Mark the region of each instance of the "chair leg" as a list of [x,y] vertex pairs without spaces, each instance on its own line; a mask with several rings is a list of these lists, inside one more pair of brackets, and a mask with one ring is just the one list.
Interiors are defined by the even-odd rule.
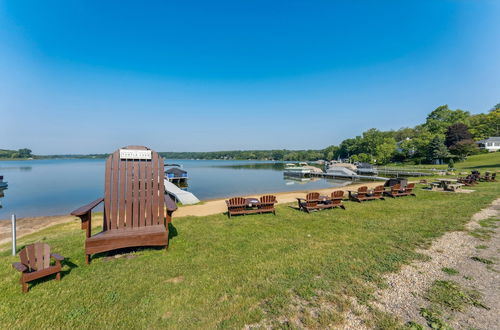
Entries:
[[58,282],[61,278],[60,272],[59,271],[56,275],[56,279]]
[[87,265],[90,264],[91,255],[90,254],[86,254],[85,257],[85,262]]
[[23,293],[27,293],[29,289],[28,287],[28,283],[24,282],[20,283],[22,284],[22,291]]

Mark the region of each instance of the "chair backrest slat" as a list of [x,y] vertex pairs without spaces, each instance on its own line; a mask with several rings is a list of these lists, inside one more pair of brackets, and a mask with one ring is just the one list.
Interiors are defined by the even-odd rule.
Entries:
[[[149,226],[164,223],[164,204],[163,200],[164,192],[164,172],[163,159],[155,152],[151,150],[151,159],[142,159],[120,158],[120,150],[118,150],[110,155],[106,162],[105,185],[105,202],[104,200],[105,213],[104,230],[110,230]],[[122,149],[133,150],[148,151],[148,148],[140,146],[130,146]]]
[[118,202],[121,207],[119,208],[118,213],[118,227],[123,228],[126,222],[125,217],[127,206],[125,202],[126,198],[127,189],[126,191],[127,166],[127,162],[119,162],[119,172],[120,170],[119,179],[120,180],[119,187],[119,197]]
[[306,195],[306,206],[309,207],[315,207],[317,206],[320,194],[317,192],[311,192]]
[[42,270],[46,268],[50,267],[50,246],[45,243],[35,243],[25,247],[20,252],[21,263],[28,267],[29,271],[35,271]]
[[153,183],[158,186],[158,189],[153,192],[154,196],[158,199],[158,218],[161,224],[162,223],[163,223],[165,217],[164,196],[165,187],[164,186],[164,163],[162,158],[159,158],[158,165],[158,171],[154,173]]

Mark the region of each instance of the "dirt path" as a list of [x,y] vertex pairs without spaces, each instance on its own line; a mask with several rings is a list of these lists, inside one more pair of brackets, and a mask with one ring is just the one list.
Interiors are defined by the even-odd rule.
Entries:
[[[464,288],[478,291],[481,295],[480,301],[489,309],[467,305],[462,312],[447,310],[442,314],[442,320],[454,329],[500,329],[500,269],[498,265],[500,248],[500,230],[497,223],[489,227],[481,227],[479,221],[493,218],[500,219],[500,198],[493,202],[490,206],[474,215],[471,222],[466,225],[467,230],[487,234],[480,238],[474,237],[467,231],[447,233],[433,243],[429,250],[420,250],[419,252],[430,257],[430,261],[419,261],[403,267],[398,273],[388,274],[386,278],[389,288],[377,292],[375,296],[376,302],[372,304],[382,311],[398,316],[404,323],[412,321],[426,326],[427,322],[420,314],[420,309],[429,307],[430,303],[425,297],[433,282],[437,280],[454,281]],[[363,320],[350,314],[347,318],[346,329],[358,329],[363,328]],[[448,274],[443,271],[443,266],[459,272],[455,274]],[[477,260],[493,261],[492,265]],[[473,257],[480,257],[474,261]]]
[[[68,215],[62,216],[52,216],[25,218],[21,218],[17,220],[17,236],[18,238],[51,226],[58,224],[72,221],[76,219],[75,217]],[[225,203],[225,199],[218,199],[204,202],[198,205],[181,206],[174,214],[174,221],[186,216],[205,216],[222,213],[226,212],[227,208]],[[307,190],[302,191],[273,193],[277,196],[278,204],[296,202],[296,197],[305,197]],[[337,188],[329,188],[318,190],[313,190],[325,194],[329,195],[332,191],[341,190],[355,190],[360,186],[365,185],[371,188],[381,184],[380,182],[366,182],[349,185],[345,187]],[[0,245],[10,242],[11,232],[11,224],[9,220],[2,220],[0,223]],[[243,197],[259,197],[258,193],[257,195]]]

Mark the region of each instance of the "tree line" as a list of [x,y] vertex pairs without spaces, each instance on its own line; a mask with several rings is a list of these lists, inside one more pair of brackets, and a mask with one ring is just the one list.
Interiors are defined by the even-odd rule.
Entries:
[[480,152],[475,142],[493,136],[498,136],[500,127],[500,102],[486,113],[472,115],[470,112],[458,109],[452,110],[446,105],[440,106],[427,115],[425,123],[412,127],[406,127],[396,130],[382,131],[372,128],[353,138],[346,139],[338,145],[332,145],[320,150],[255,150],[204,152],[165,152],[159,153],[164,157],[172,159],[229,159],[252,160],[304,161],[346,159],[356,161],[380,164],[386,164],[392,162],[437,163],[453,160],[461,160],[470,155]]
[[[332,145],[323,149],[297,150],[278,149],[268,150],[247,150],[203,152],[159,152],[162,157],[170,159],[211,159],[244,160],[306,161],[348,159],[354,161],[378,164],[386,164],[392,162],[412,162],[416,164],[427,163],[440,163],[463,159],[470,155],[481,152],[475,142],[493,136],[499,136],[500,122],[500,102],[487,112],[473,115],[466,111],[458,109],[452,110],[446,105],[440,106],[428,114],[424,123],[413,127],[406,127],[395,130],[383,131],[372,128],[353,138],[344,139],[339,145]],[[105,158],[109,154],[35,156],[30,149],[25,148],[17,150],[0,150],[0,158]]]

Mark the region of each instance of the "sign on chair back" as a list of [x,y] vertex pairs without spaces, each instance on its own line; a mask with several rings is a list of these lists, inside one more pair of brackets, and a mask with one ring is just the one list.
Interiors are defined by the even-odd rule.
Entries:
[[[86,229],[86,237],[85,246],[86,262],[89,263],[91,254],[108,251],[120,248],[142,246],[168,246],[168,224],[171,220],[171,215],[177,208],[174,202],[165,194],[164,185],[164,166],[163,159],[155,152],[145,147],[139,146],[129,146],[116,151],[107,158],[105,168],[105,196],[71,213],[81,218],[82,222],[82,229]],[[104,200],[104,208],[103,231],[91,237],[91,210]],[[167,210],[165,215],[165,205]]]

